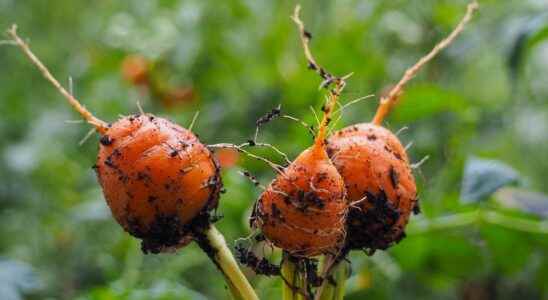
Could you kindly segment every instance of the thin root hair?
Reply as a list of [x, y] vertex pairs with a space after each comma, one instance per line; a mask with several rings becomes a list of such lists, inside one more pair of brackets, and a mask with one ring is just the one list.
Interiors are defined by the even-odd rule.
[[47, 68], [31, 50], [28, 44], [17, 35], [17, 25], [13, 24], [10, 29], [8, 29], [7, 33], [11, 38], [14, 43], [18, 46], [27, 57], [41, 72], [43, 77], [51, 83], [80, 115], [90, 124], [94, 126], [97, 131], [104, 135], [108, 129], [108, 124], [96, 117], [79, 102], [72, 94], [67, 91], [51, 73]]
[[415, 65], [406, 70], [403, 76], [400, 80], [390, 91], [386, 97], [382, 97], [379, 105], [372, 122], [379, 126], [397, 102], [405, 86], [420, 70], [420, 69], [435, 57], [444, 49], [454, 42], [454, 41], [464, 29], [466, 24], [470, 21], [474, 13], [479, 7], [479, 6], [476, 0], [468, 4], [465, 15], [449, 35], [440, 42], [427, 54], [421, 58], [419, 60]]
[[414, 169], [418, 169], [429, 159], [429, 155], [426, 156], [419, 161], [419, 162], [411, 164], [411, 168]]
[[407, 151], [415, 144], [413, 143], [415, 142], [411, 141], [404, 147], [404, 151], [408, 152]]
[[305, 122], [298, 118], [294, 117], [290, 115], [285, 114], [280, 117], [285, 118], [294, 121], [300, 124], [307, 129], [308, 132], [313, 136], [315, 136], [314, 127]]
[[405, 126], [401, 128], [397, 131], [396, 131], [395, 135], [398, 136], [402, 133], [408, 130], [410, 128], [406, 126]]
[[191, 123], [189, 125], [188, 130], [191, 131], [192, 131], [193, 128], [200, 113], [200, 111], [196, 111], [194, 115], [193, 116]]
[[263, 190], [266, 190], [266, 187], [260, 183], [256, 176], [252, 175], [249, 171], [245, 170], [243, 171], [237, 171], [237, 173], [246, 178], [251, 182], [252, 182], [254, 186], [258, 187]]
[[[339, 97], [346, 84], [346, 79], [353, 75], [351, 73], [342, 77], [338, 77], [333, 75], [318, 63], [312, 54], [309, 47], [310, 40], [312, 39], [312, 34], [305, 29], [305, 25], [300, 18], [300, 5], [297, 5], [294, 10], [294, 13], [291, 18], [295, 23], [299, 31], [302, 46], [304, 54], [308, 63], [308, 68], [315, 71], [323, 80], [320, 85], [320, 88], [325, 88], [329, 90], [329, 97], [327, 102], [323, 107], [323, 117], [319, 125], [318, 132], [315, 138], [314, 144], [317, 146], [321, 146], [325, 140], [329, 123], [331, 121], [330, 116]], [[330, 88], [331, 84], [336, 86], [332, 89]]]
[[269, 160], [268, 159], [250, 152], [244, 149], [245, 146], [249, 146], [249, 143], [245, 143], [241, 145], [245, 145], [244, 146], [227, 143], [217, 143], [219, 144], [215, 144], [207, 145], [208, 148], [228, 148], [235, 149], [239, 152], [243, 153], [249, 157], [253, 158], [266, 163], [267, 164], [277, 172], [281, 174], [284, 167]]
[[139, 112], [141, 115], [145, 115], [145, 113], [143, 109], [139, 100], [137, 100], [136, 103], [137, 109], [138, 107]]
[[79, 141], [78, 145], [81, 146], [89, 139], [96, 130], [97, 129], [93, 128], [89, 130], [83, 138]]

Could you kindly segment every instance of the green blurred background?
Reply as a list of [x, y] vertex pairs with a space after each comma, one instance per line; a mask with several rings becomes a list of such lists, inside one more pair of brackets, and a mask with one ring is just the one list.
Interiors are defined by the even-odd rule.
[[[423, 70], [407, 88], [402, 103], [385, 122], [393, 132], [407, 125], [408, 129], [400, 134], [403, 143], [414, 142], [409, 151], [414, 162], [430, 157], [416, 173], [423, 213], [412, 218], [407, 238], [389, 250], [368, 257], [363, 253], [352, 253], [353, 274], [348, 283], [347, 299], [548, 299], [548, 65], [548, 2], [544, 0], [485, 1], [461, 37]], [[314, 124], [310, 106], [318, 110], [322, 101], [318, 76], [307, 70], [296, 30], [289, 18], [295, 1], [203, 1], [199, 0], [103, 1], [52, 0], [48, 1], [0, 0], [0, 29], [17, 22], [20, 33], [63, 84], [73, 77], [75, 95], [100, 118], [113, 122], [121, 114], [136, 113], [139, 100], [145, 111], [167, 117], [187, 127], [197, 109], [201, 112], [193, 129], [205, 143], [243, 142], [253, 136], [256, 119], [280, 103], [284, 112]], [[79, 146], [90, 127], [82, 123], [66, 122], [79, 118], [17, 48], [3, 43], [0, 50], [0, 299], [225, 299], [230, 297], [220, 274], [194, 244], [172, 255], [142, 255], [138, 242], [122, 231], [110, 215], [92, 168], [97, 150], [97, 134]], [[303, 1], [303, 18], [314, 35], [312, 49], [321, 64], [337, 75], [354, 72], [342, 97], [342, 103], [370, 94], [377, 95], [400, 78], [404, 71], [451, 30], [465, 12], [466, 0]], [[227, 192], [223, 195], [220, 210], [225, 217], [217, 223], [229, 242], [249, 234], [247, 223], [248, 210], [259, 193], [238, 171], [248, 169], [266, 185], [274, 176], [266, 165], [241, 157], [237, 165], [222, 172]], [[159, 95], [122, 79], [121, 64], [128, 55], [141, 55], [155, 65], [152, 75], [163, 91], [179, 87], [194, 94], [168, 106]], [[312, 142], [303, 126], [281, 118], [265, 126], [259, 139], [276, 145], [292, 158]], [[377, 97], [357, 103], [347, 110], [337, 127], [371, 120]], [[256, 277], [246, 270], [263, 299], [280, 299], [280, 279]], [[255, 151], [279, 162], [280, 158], [269, 151]]]

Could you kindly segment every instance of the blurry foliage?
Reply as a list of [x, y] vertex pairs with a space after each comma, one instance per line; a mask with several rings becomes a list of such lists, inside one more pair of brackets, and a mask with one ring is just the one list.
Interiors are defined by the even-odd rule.
[[[319, 109], [321, 102], [317, 77], [307, 70], [293, 25], [288, 18], [295, 3], [291, 1], [205, 1], [193, 0], [117, 1], [82, 1], [66, 0], [34, 1], [0, 0], [0, 29], [17, 21], [21, 35], [30, 39], [32, 47], [62, 81], [74, 80], [74, 94], [105, 121], [137, 111], [136, 102], [140, 101], [146, 111], [166, 116], [188, 127], [196, 110], [202, 111], [194, 128], [205, 143], [242, 142], [253, 136], [255, 119], [280, 103], [284, 111], [314, 124], [309, 105]], [[64, 122], [78, 118], [16, 48], [3, 44], [0, 53], [0, 255], [14, 263], [0, 262], [0, 288], [16, 300], [29, 286], [40, 288], [25, 296], [31, 299], [225, 299], [229, 295], [214, 267], [194, 244], [173, 255], [141, 255], [137, 242], [122, 231], [110, 216], [92, 169], [97, 149], [97, 135], [79, 147], [78, 143], [90, 126]], [[404, 126], [410, 127], [400, 135], [404, 143], [414, 142], [409, 154], [415, 162], [429, 154], [430, 158], [417, 173], [423, 214], [412, 218], [412, 223], [478, 209], [497, 210], [509, 216], [534, 222], [547, 214], [527, 214], [536, 211], [519, 199], [534, 197], [538, 207], [546, 207], [548, 168], [548, 44], [545, 0], [505, 1], [484, 0], [479, 14], [456, 43], [426, 67], [408, 87], [402, 103], [389, 118], [386, 126], [395, 131]], [[348, 299], [473, 299], [488, 299], [539, 299], [548, 297], [548, 240], [545, 235], [523, 232], [504, 225], [474, 224], [469, 226], [411, 234], [391, 250], [368, 258], [362, 253], [352, 253], [354, 276], [349, 280]], [[446, 34], [463, 14], [466, 0], [360, 1], [336, 1], [303, 1], [304, 18], [314, 35], [312, 47], [321, 63], [337, 74], [355, 71], [343, 96], [345, 102], [370, 94], [378, 95], [401, 76], [404, 70]], [[124, 57], [135, 53], [168, 66], [161, 77], [168, 86], [189, 85], [200, 95], [199, 101], [168, 111], [122, 79], [119, 71]], [[274, 174], [261, 163], [241, 157], [239, 165], [223, 172], [227, 193], [223, 196], [220, 210], [225, 216], [218, 224], [230, 242], [249, 233], [247, 218], [251, 204], [260, 192], [236, 172], [245, 167], [267, 184]], [[473, 156], [505, 162], [523, 177], [522, 194], [496, 194], [497, 202], [490, 195], [496, 188], [481, 195], [486, 201], [463, 205], [459, 200], [466, 158]], [[277, 120], [264, 127], [259, 138], [277, 145], [293, 157], [312, 141], [305, 128], [287, 120]], [[368, 99], [348, 109], [338, 127], [371, 119], [376, 102]], [[256, 277], [247, 269], [262, 299], [279, 299], [279, 280]], [[275, 157], [274, 153], [260, 150], [261, 154]], [[27, 275], [31, 265], [36, 277]]]
[[30, 266], [21, 262], [0, 259], [0, 295], [2, 295], [2, 299], [9, 300], [18, 300], [23, 299], [23, 294], [27, 294], [33, 291], [40, 289], [41, 283]]
[[501, 187], [511, 184], [517, 183], [519, 180], [519, 174], [509, 166], [501, 162], [494, 160], [488, 160], [472, 157], [467, 160], [465, 164], [460, 198], [463, 203], [469, 203], [482, 200], [490, 196]]

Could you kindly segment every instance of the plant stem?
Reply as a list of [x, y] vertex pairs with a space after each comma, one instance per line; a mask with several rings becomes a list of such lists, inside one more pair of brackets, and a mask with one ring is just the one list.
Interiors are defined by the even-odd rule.
[[302, 291], [300, 292], [296, 292], [296, 300], [309, 300], [309, 298], [302, 293], [305, 291], [306, 291], [306, 285], [304, 277], [304, 274], [303, 274], [297, 270], [296, 275], [296, 286]]
[[474, 211], [439, 217], [434, 219], [425, 219], [411, 223], [408, 228], [407, 232], [411, 234], [422, 234], [434, 231], [468, 226], [472, 225], [489, 224], [498, 226], [509, 229], [536, 234], [548, 234], [548, 221], [543, 221], [529, 220], [522, 218], [508, 216], [494, 211], [487, 211], [479, 209]]
[[284, 253], [281, 269], [282, 281], [282, 300], [296, 300], [298, 293], [295, 289], [298, 285], [297, 283], [298, 279], [297, 273], [297, 269], [294, 263], [290, 260], [288, 254]]
[[336, 285], [334, 291], [333, 300], [343, 300], [344, 298], [345, 291], [346, 285], [346, 281], [348, 278], [350, 274], [350, 268], [349, 264], [343, 261], [343, 262], [339, 263], [334, 272], [334, 278], [336, 282]]
[[[335, 282], [334, 283], [326, 278], [318, 290], [317, 299], [322, 300], [342, 300], [344, 297], [346, 281], [349, 275], [349, 267], [346, 262], [342, 261], [332, 267], [330, 274], [332, 274], [332, 278]], [[325, 260], [324, 263], [329, 263], [328, 259]], [[326, 276], [330, 276], [328, 273]]]
[[90, 124], [94, 126], [99, 133], [104, 134], [108, 131], [108, 124], [96, 117], [81, 104], [71, 93], [66, 90], [50, 72], [47, 68], [31, 50], [28, 44], [19, 37], [17, 33], [17, 27], [14, 23], [7, 32], [14, 42], [40, 71], [45, 79], [49, 81], [62, 95], [75, 110]]
[[473, 212], [468, 212], [445, 216], [440, 217], [432, 219], [423, 219], [410, 223], [406, 230], [408, 234], [419, 234], [439, 230], [462, 227], [468, 226], [474, 224], [478, 221], [478, 211], [471, 211]]
[[387, 96], [381, 98], [379, 106], [372, 122], [373, 124], [380, 125], [386, 116], [397, 102], [400, 95], [406, 84], [418, 73], [421, 68], [435, 57], [440, 52], [452, 43], [464, 29], [466, 24], [471, 20], [473, 14], [478, 8], [478, 3], [474, 0], [467, 6], [467, 10], [465, 15], [449, 35], [436, 45], [428, 54], [423, 57], [414, 65], [408, 69], [406, 71], [401, 79], [390, 91]]
[[323, 257], [322, 264], [322, 270], [320, 275], [323, 277], [323, 281], [320, 287], [317, 289], [315, 297], [316, 300], [328, 300], [332, 299], [334, 292], [334, 287], [328, 279], [334, 267], [334, 257], [330, 255]]
[[223, 235], [211, 224], [205, 231], [203, 237], [196, 238], [196, 241], [200, 247], [204, 250], [213, 261], [224, 276], [234, 298], [244, 300], [257, 300], [259, 299], [252, 287], [245, 276], [240, 269], [236, 261], [227, 245]]

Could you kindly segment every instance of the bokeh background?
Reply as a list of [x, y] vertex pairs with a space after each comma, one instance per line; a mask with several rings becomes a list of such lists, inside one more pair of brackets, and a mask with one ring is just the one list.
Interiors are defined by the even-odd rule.
[[[548, 299], [548, 36], [547, 0], [484, 1], [478, 14], [459, 39], [422, 71], [406, 90], [402, 103], [385, 122], [392, 131], [408, 127], [400, 136], [404, 143], [413, 143], [409, 151], [414, 162], [430, 157], [416, 172], [423, 214], [412, 217], [407, 238], [389, 250], [368, 257], [363, 253], [352, 253], [353, 274], [347, 286], [347, 299]], [[0, 0], [0, 29], [17, 22], [20, 33], [64, 84], [72, 77], [74, 94], [99, 117], [112, 122], [122, 114], [136, 113], [138, 100], [145, 111], [167, 117], [187, 127], [196, 111], [201, 111], [193, 128], [205, 143], [243, 142], [253, 136], [256, 119], [281, 103], [283, 111], [312, 124], [316, 123], [310, 107], [318, 111], [323, 99], [318, 77], [306, 69], [296, 30], [289, 18], [295, 1], [204, 1], [200, 0], [96, 1], [55, 0], [45, 1]], [[142, 255], [137, 241], [124, 233], [111, 217], [92, 169], [97, 149], [98, 135], [79, 143], [91, 127], [83, 124], [60, 96], [15, 47], [2, 42], [0, 56], [0, 299], [227, 299], [229, 295], [221, 276], [195, 244], [168, 255]], [[337, 127], [371, 120], [379, 94], [402, 76], [402, 72], [451, 30], [465, 12], [466, 0], [346, 1], [303, 1], [303, 18], [314, 35], [312, 48], [320, 63], [336, 74], [354, 73], [342, 98], [343, 104], [372, 93], [376, 96], [347, 108]], [[220, 210], [225, 217], [217, 223], [229, 242], [248, 235], [247, 215], [260, 191], [237, 172], [248, 169], [266, 185], [274, 174], [265, 164], [242, 157], [233, 166], [231, 153], [224, 153], [227, 165], [222, 175], [228, 192], [223, 195]], [[260, 140], [274, 144], [293, 158], [312, 141], [305, 128], [287, 119], [276, 120], [262, 128]], [[280, 279], [258, 277], [246, 270], [263, 299], [279, 299]], [[144, 67], [150, 69], [145, 84], [134, 84], [126, 78]], [[255, 150], [260, 154], [280, 162], [275, 153]]]

